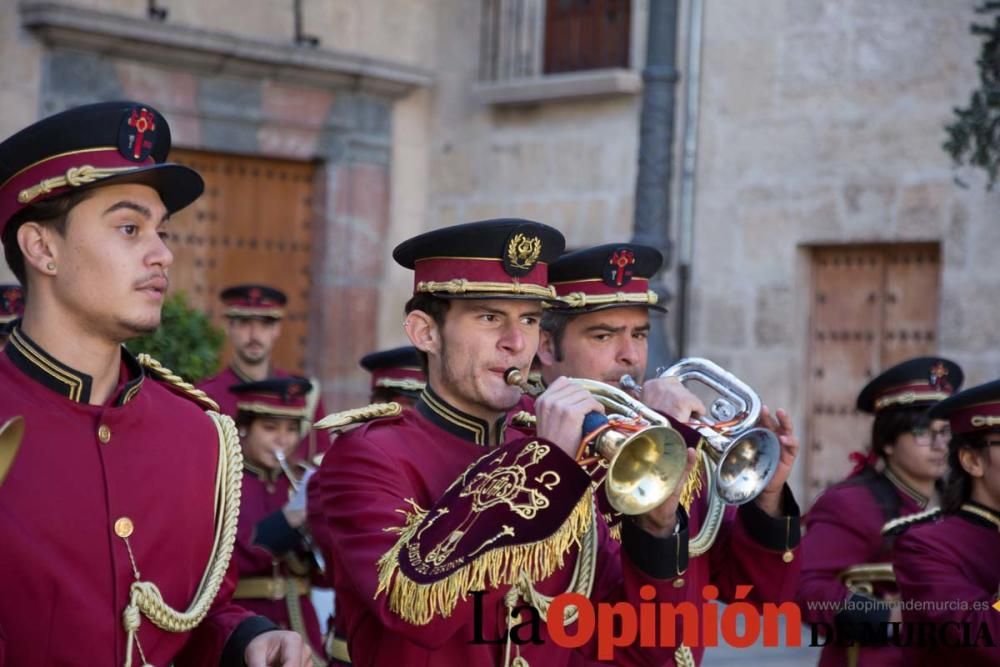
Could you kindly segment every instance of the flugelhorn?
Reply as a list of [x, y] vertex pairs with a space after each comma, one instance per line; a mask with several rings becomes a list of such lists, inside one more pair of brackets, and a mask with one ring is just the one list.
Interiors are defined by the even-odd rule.
[[[585, 387], [605, 408], [609, 415], [591, 411], [584, 420], [582, 449], [588, 449], [594, 457], [599, 457], [609, 464], [604, 484], [609, 503], [618, 512], [628, 515], [643, 514], [658, 506], [677, 489], [682, 482], [687, 459], [687, 447], [683, 438], [669, 423], [667, 419], [619, 389], [601, 382], [576, 378], [567, 378]], [[505, 374], [506, 383], [528, 390], [521, 371], [511, 368]]]
[[[708, 515], [699, 535], [691, 539], [691, 555], [703, 554], [714, 542], [724, 514], [724, 505], [740, 505], [755, 499], [769, 484], [780, 460], [781, 447], [777, 437], [771, 430], [756, 426], [761, 414], [762, 405], [759, 397], [747, 384], [710, 360], [692, 357], [680, 361], [658, 375], [662, 378], [676, 378], [683, 384], [697, 382], [715, 391], [719, 395], [708, 408], [709, 414], [693, 420], [688, 424], [702, 436], [708, 445], [703, 451], [709, 491]], [[619, 383], [630, 391], [641, 392], [641, 387], [627, 374]]]

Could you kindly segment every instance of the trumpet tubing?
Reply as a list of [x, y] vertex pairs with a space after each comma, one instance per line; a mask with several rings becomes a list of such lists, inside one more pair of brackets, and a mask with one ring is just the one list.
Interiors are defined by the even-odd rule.
[[[601, 418], [608, 423], [599, 429], [587, 426], [584, 435], [594, 453], [609, 463], [604, 485], [610, 505], [617, 511], [629, 515], [642, 514], [656, 507], [672, 494], [683, 481], [682, 477], [686, 466], [686, 444], [682, 436], [671, 427], [667, 419], [616, 387], [597, 381], [575, 378], [568, 378], [590, 392], [612, 417], [608, 419]], [[515, 367], [505, 371], [505, 381], [512, 386], [519, 386], [527, 392], [522, 374]]]

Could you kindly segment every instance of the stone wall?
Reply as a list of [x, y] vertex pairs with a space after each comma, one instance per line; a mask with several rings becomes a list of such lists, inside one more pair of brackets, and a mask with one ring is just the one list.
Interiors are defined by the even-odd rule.
[[790, 408], [800, 433], [805, 425], [809, 298], [808, 245], [824, 243], [940, 241], [943, 265], [939, 349], [966, 366], [969, 385], [995, 378], [1000, 370], [1000, 351], [989, 342], [1000, 320], [988, 297], [1000, 283], [1000, 276], [991, 266], [991, 246], [1000, 234], [996, 195], [985, 193], [981, 177], [965, 173], [970, 189], [956, 187], [952, 165], [940, 148], [952, 105], [964, 104], [974, 83], [978, 43], [968, 32], [975, 0], [951, 2], [776, 0], [748, 3], [734, 1], [706, 3], [700, 149], [697, 179], [692, 302], [692, 352], [715, 358], [758, 387], [766, 388], [767, 401]]

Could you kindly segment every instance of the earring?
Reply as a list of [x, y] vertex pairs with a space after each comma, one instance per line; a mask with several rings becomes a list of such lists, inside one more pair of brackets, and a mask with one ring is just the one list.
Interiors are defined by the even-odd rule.
[[246, 437], [247, 434], [245, 430], [244, 429], [240, 429], [238, 432], [239, 437], [243, 438]]
[[46, 265], [46, 269], [50, 271], [55, 271], [56, 267], [55, 263], [53, 262], [48, 262]]

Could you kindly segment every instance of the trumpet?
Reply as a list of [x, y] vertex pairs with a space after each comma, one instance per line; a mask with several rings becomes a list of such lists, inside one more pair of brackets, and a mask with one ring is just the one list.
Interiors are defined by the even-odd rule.
[[[598, 381], [575, 378], [569, 378], [589, 391], [607, 410], [608, 417], [597, 412], [590, 412], [584, 420], [582, 449], [589, 449], [593, 457], [580, 463], [601, 459], [609, 464], [604, 485], [609, 503], [618, 512], [628, 515], [642, 514], [656, 507], [672, 494], [681, 483], [687, 460], [687, 446], [681, 434], [671, 427], [669, 421], [620, 389]], [[520, 371], [511, 367], [504, 375], [507, 384], [521, 387], [526, 393], [530, 390]]]
[[13, 462], [21, 443], [25, 428], [24, 418], [21, 416], [14, 416], [0, 426], [0, 484], [2, 484]]
[[[763, 492], [776, 472], [781, 450], [779, 439], [772, 431], [756, 426], [762, 407], [759, 396], [740, 379], [709, 360], [695, 357], [681, 360], [660, 374], [660, 378], [675, 378], [684, 383], [697, 382], [715, 391], [718, 395], [709, 408], [709, 415], [692, 420], [687, 424], [702, 436], [708, 446], [702, 449], [710, 497], [705, 525], [691, 541], [691, 554], [696, 556], [707, 551], [714, 542], [723, 517], [725, 505], [741, 505], [753, 500]], [[628, 390], [641, 393], [641, 388], [631, 376], [624, 375], [619, 383]]]
[[309, 463], [302, 461], [295, 464], [302, 469], [302, 474], [296, 475], [282, 450], [276, 450], [275, 456], [283, 473], [288, 480], [293, 492], [298, 492], [302, 481], [306, 473], [311, 471], [315, 471], [316, 467]]

